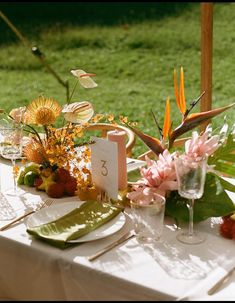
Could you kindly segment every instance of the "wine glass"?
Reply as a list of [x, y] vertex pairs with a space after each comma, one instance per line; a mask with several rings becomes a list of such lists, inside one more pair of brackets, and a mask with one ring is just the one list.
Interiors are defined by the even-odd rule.
[[177, 239], [182, 242], [188, 244], [197, 244], [203, 242], [205, 239], [204, 235], [194, 231], [193, 222], [193, 216], [194, 200], [201, 198], [204, 192], [204, 188], [206, 173], [207, 158], [205, 157], [198, 161], [193, 161], [186, 156], [182, 155], [175, 159], [175, 165], [176, 173], [178, 184], [178, 191], [180, 196], [188, 199], [187, 205], [189, 212], [189, 227], [187, 232], [183, 231], [177, 235]]
[[23, 128], [21, 124], [17, 123], [12, 120], [8, 122], [5, 126], [1, 128], [1, 154], [3, 158], [11, 160], [13, 173], [13, 178], [14, 184], [13, 188], [8, 191], [6, 191], [7, 194], [12, 195], [18, 195], [18, 191], [16, 177], [16, 159], [17, 159], [21, 158], [22, 154], [22, 146]]

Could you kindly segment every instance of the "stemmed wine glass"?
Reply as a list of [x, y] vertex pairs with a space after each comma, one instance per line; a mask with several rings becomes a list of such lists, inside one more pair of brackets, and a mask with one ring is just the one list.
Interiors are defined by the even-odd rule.
[[7, 194], [12, 195], [18, 195], [18, 191], [16, 177], [16, 170], [15, 172], [16, 164], [16, 159], [17, 159], [21, 158], [22, 154], [22, 146], [23, 128], [21, 124], [17, 123], [12, 120], [7, 123], [1, 130], [2, 141], [1, 144], [1, 154], [3, 158], [11, 160], [12, 165], [13, 175], [14, 184], [13, 188], [8, 191], [6, 191]]
[[187, 232], [183, 231], [177, 235], [177, 239], [182, 242], [188, 244], [197, 244], [203, 242], [206, 238], [201, 234], [194, 231], [193, 222], [193, 216], [194, 200], [201, 198], [204, 192], [204, 187], [206, 174], [207, 158], [205, 157], [197, 161], [192, 161], [194, 160], [188, 158], [184, 154], [175, 159], [175, 163], [176, 173], [178, 184], [178, 191], [180, 196], [188, 199], [187, 205], [189, 212], [189, 227]]

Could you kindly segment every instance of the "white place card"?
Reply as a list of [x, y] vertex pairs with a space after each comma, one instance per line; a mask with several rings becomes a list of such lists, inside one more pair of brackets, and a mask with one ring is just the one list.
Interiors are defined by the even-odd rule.
[[106, 139], [102, 139], [97, 137], [93, 137], [92, 139], [95, 143], [91, 145], [91, 165], [92, 179], [96, 186], [107, 193], [108, 197], [112, 199], [117, 200], [118, 196], [118, 147], [116, 142], [112, 142]]

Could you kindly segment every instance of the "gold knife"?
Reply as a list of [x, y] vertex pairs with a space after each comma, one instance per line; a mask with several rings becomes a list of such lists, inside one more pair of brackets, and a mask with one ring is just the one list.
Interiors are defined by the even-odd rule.
[[233, 271], [235, 270], [235, 266], [227, 272], [226, 275], [221, 278], [214, 286], [209, 289], [207, 293], [209, 294], [207, 295], [211, 295], [214, 294], [214, 293], [223, 283], [228, 277], [232, 275]]
[[91, 261], [95, 260], [97, 258], [110, 250], [116, 246], [135, 236], [135, 233], [133, 231], [129, 231], [120, 238], [116, 241], [110, 244], [96, 253], [88, 257], [88, 260]]

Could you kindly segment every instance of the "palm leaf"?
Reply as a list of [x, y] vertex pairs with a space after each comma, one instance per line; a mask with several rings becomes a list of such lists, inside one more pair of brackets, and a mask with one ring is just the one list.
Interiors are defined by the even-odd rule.
[[234, 141], [232, 133], [230, 133], [225, 143], [218, 148], [212, 156], [208, 159], [208, 163], [209, 165], [213, 165], [215, 170], [232, 177], [235, 177], [235, 153], [234, 155], [235, 147], [235, 141]]

